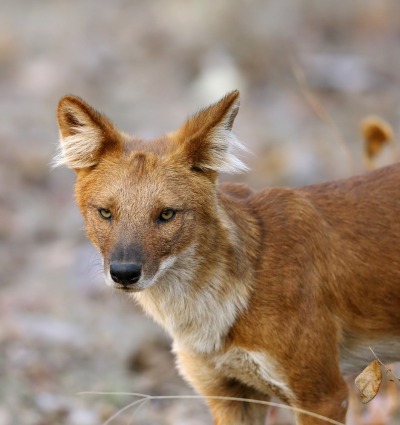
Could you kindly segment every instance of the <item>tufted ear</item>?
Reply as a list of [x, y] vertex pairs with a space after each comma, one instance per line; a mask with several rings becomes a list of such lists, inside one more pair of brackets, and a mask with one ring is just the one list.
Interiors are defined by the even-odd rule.
[[184, 157], [185, 161], [189, 163], [192, 169], [206, 171], [235, 173], [247, 170], [246, 165], [234, 155], [238, 149], [245, 149], [232, 133], [232, 126], [239, 109], [239, 91], [233, 91], [214, 104], [202, 110], [185, 122], [185, 123], [176, 134], [180, 148], [179, 154]]
[[60, 100], [57, 112], [57, 116], [60, 133], [60, 150], [54, 159], [53, 163], [54, 167], [64, 164], [76, 171], [85, 168], [97, 165], [103, 155], [111, 153], [119, 153], [123, 151], [123, 146], [120, 134], [109, 119], [95, 110], [80, 98], [73, 96], [65, 96]]

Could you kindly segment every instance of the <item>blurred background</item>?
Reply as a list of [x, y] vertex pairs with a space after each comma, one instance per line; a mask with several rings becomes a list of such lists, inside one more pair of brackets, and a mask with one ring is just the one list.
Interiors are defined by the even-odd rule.
[[[257, 187], [279, 185], [294, 186], [353, 175], [366, 169], [364, 147], [359, 132], [360, 119], [374, 113], [391, 123], [396, 139], [382, 151], [372, 166], [388, 164], [400, 159], [397, 138], [400, 133], [400, 3], [395, 0], [370, 0], [343, 2], [308, 0], [174, 0], [58, 1], [0, 0], [0, 425], [99, 425], [135, 399], [119, 395], [76, 395], [81, 391], [140, 392], [155, 395], [194, 394], [174, 370], [169, 338], [130, 302], [104, 285], [100, 261], [84, 234], [81, 218], [73, 198], [74, 173], [66, 169], [51, 170], [49, 165], [56, 150], [58, 133], [55, 115], [58, 99], [65, 94], [77, 94], [113, 119], [119, 129], [147, 138], [176, 128], [190, 115], [236, 87], [241, 90], [241, 109], [235, 124], [235, 132], [252, 152], [244, 157], [252, 172], [233, 178]], [[212, 423], [203, 401], [152, 402], [138, 411], [129, 409], [111, 422], [115, 425], [129, 424], [192, 425]], [[400, 424], [396, 384], [386, 386], [369, 409], [362, 408], [357, 395], [353, 393], [349, 424]], [[293, 424], [293, 418], [285, 411], [274, 410], [269, 424]]]

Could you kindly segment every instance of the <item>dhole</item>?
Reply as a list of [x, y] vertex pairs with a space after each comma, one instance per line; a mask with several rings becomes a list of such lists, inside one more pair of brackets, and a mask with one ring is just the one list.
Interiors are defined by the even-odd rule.
[[[400, 360], [400, 164], [383, 168], [358, 177], [294, 189], [270, 188], [255, 192], [243, 184], [218, 184], [218, 173], [243, 171], [246, 167], [234, 154], [241, 146], [230, 131], [239, 106], [239, 93], [235, 91], [186, 121], [179, 130], [148, 141], [119, 132], [111, 122], [78, 97], [65, 96], [57, 107], [62, 147], [55, 165], [65, 164], [76, 172], [76, 198], [84, 218], [88, 236], [101, 253], [107, 283], [134, 298], [173, 336], [178, 368], [190, 383], [204, 396], [225, 396], [266, 400], [273, 395], [293, 406], [311, 411], [341, 422], [345, 421], [348, 391], [342, 375], [361, 371], [373, 358], [370, 345], [384, 363]], [[207, 399], [217, 425], [259, 425], [265, 422], [266, 406], [218, 399]], [[323, 424], [322, 420], [303, 414], [297, 414], [298, 425]]]

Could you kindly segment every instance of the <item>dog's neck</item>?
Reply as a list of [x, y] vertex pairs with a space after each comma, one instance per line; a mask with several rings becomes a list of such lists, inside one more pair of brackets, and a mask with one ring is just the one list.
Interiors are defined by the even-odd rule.
[[201, 239], [201, 244], [193, 244], [177, 257], [172, 267], [165, 272], [153, 286], [142, 292], [135, 294], [135, 298], [149, 314], [171, 334], [175, 341], [175, 345], [183, 349], [200, 353], [208, 353], [222, 349], [229, 331], [240, 314], [246, 309], [251, 291], [250, 282], [252, 281], [251, 272], [252, 268], [251, 261], [246, 252], [252, 252], [251, 248], [237, 243], [240, 238], [238, 226], [229, 217], [221, 205], [218, 212], [219, 218]]

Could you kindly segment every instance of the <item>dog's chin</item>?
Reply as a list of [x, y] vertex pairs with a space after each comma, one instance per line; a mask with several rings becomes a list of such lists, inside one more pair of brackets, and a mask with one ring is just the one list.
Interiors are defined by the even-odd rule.
[[161, 263], [157, 271], [153, 276], [149, 277], [145, 277], [142, 275], [139, 281], [134, 284], [129, 286], [125, 286], [121, 284], [114, 282], [111, 276], [109, 270], [105, 271], [105, 278], [107, 285], [115, 289], [120, 290], [127, 293], [136, 293], [141, 292], [149, 288], [158, 284], [167, 271], [172, 268], [177, 258], [173, 256], [166, 259]]
[[157, 279], [154, 278], [150, 279], [145, 279], [141, 278], [138, 282], [134, 284], [129, 286], [125, 286], [116, 282], [113, 281], [109, 273], [105, 273], [105, 280], [108, 286], [112, 287], [114, 289], [127, 293], [136, 293], [141, 292], [152, 286], [156, 284]]
[[135, 293], [143, 291], [146, 288], [139, 288], [134, 285], [128, 287], [117, 284], [114, 284], [113, 287], [114, 289], [127, 293]]

